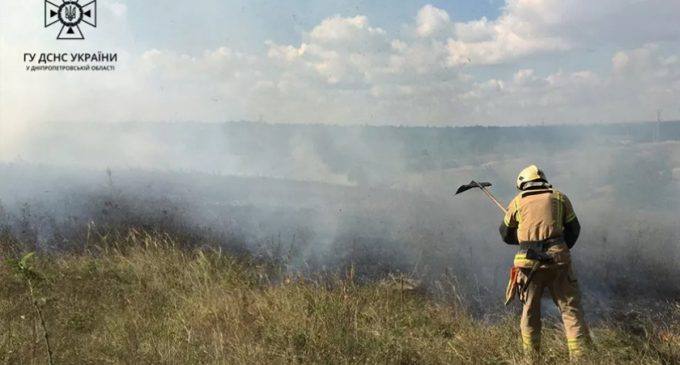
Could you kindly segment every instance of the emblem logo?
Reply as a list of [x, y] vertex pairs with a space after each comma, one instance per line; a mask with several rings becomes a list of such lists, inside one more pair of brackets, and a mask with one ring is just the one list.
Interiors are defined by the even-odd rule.
[[83, 5], [76, 0], [61, 0], [60, 4], [54, 3], [60, 0], [45, 0], [44, 4], [45, 28], [59, 22], [62, 26], [57, 37], [58, 40], [83, 40], [84, 38], [80, 25], [84, 23], [93, 27], [96, 27], [97, 18], [96, 13], [97, 9], [96, 4], [96, 0], [92, 0]]

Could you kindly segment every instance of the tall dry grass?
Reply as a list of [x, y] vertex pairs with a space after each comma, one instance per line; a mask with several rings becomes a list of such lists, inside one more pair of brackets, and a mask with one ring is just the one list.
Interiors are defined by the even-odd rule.
[[[37, 254], [31, 267], [40, 277], [33, 282], [34, 297], [30, 295], [25, 279], [8, 265], [3, 265], [0, 274], [0, 361], [11, 364], [42, 364], [47, 361], [42, 329], [31, 303], [34, 299], [42, 309], [56, 364], [211, 364], [317, 363], [332, 364], [376, 363], [422, 364], [455, 363], [522, 363], [521, 347], [515, 315], [501, 315], [492, 320], [476, 320], [461, 306], [434, 299], [398, 278], [370, 284], [355, 285], [351, 272], [338, 274], [335, 278], [308, 278], [284, 275], [274, 266], [231, 256], [210, 248], [186, 249], [166, 235], [132, 231], [127, 236], [101, 237], [78, 253]], [[666, 305], [665, 322], [655, 322], [642, 315], [623, 314], [622, 320], [598, 323], [593, 329], [597, 348], [590, 354], [590, 363], [672, 364], [680, 362], [680, 306], [676, 303]], [[547, 364], [567, 362], [566, 346], [558, 321], [548, 321], [545, 327], [543, 356]], [[11, 242], [3, 241], [3, 255], [14, 255]]]

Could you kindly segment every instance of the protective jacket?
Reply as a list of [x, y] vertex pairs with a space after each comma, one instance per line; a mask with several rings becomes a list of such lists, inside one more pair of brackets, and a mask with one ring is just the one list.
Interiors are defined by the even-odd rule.
[[521, 192], [510, 202], [503, 222], [500, 227], [500, 233], [503, 240], [508, 244], [520, 245], [520, 251], [515, 255], [514, 266], [522, 268], [531, 268], [536, 261], [525, 258], [528, 249], [546, 253], [553, 258], [553, 265], [562, 265], [569, 264], [571, 260], [569, 250], [575, 243], [580, 232], [580, 225], [569, 199], [563, 194], [547, 183], [530, 187]]

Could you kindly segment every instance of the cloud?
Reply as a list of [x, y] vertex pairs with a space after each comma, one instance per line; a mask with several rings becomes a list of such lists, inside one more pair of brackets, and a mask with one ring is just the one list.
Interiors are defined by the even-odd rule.
[[[265, 120], [275, 122], [362, 124], [499, 124], [644, 120], [653, 117], [656, 109], [663, 109], [666, 119], [680, 118], [680, 64], [679, 29], [671, 27], [670, 19], [680, 14], [680, 7], [672, 2], [603, 0], [599, 2], [542, 0], [508, 0], [498, 18], [459, 21], [442, 9], [429, 5], [423, 7], [397, 32], [389, 32], [374, 23], [366, 16], [330, 16], [303, 32], [298, 43], [265, 41], [265, 52], [248, 54], [228, 46], [212, 46], [201, 52], [154, 48], [138, 52], [119, 47], [121, 40], [135, 39], [124, 18], [124, 3], [111, 3], [110, 12], [122, 14], [115, 36], [97, 32], [91, 34], [92, 43], [104, 50], [116, 49], [120, 55], [119, 71], [104, 74], [64, 73], [32, 73], [23, 71], [21, 55], [26, 49], [49, 50], [54, 43], [51, 33], [42, 41], [26, 36], [8, 37], [4, 34], [20, 34], [25, 24], [2, 18], [0, 74], [0, 138], [15, 140], [29, 129], [25, 124], [32, 121], [185, 121]], [[15, 14], [33, 12], [32, 8], [16, 2], [6, 3]], [[560, 58], [569, 56], [573, 61], [570, 69], [559, 69]], [[596, 66], [589, 52], [593, 48], [598, 49]], [[646, 9], [642, 5], [658, 5], [658, 9]], [[615, 25], [624, 18], [627, 27]]]
[[624, 47], [638, 46], [646, 43], [662, 41], [680, 41], [680, 35], [676, 20], [680, 10], [680, 2], [657, 0], [601, 0], [596, 2], [583, 0], [570, 1], [554, 0], [507, 0], [502, 13], [497, 19], [490, 21], [485, 18], [464, 22], [456, 22], [451, 25], [455, 28], [455, 35], [448, 38], [449, 63], [454, 64], [503, 64], [537, 54], [605, 46]]
[[680, 34], [677, 29], [677, 16], [680, 11], [680, 4], [676, 1], [654, 0], [602, 0], [594, 2], [582, 0], [574, 1], [548, 0], [537, 1], [533, 0], [507, 0], [503, 15], [499, 19], [499, 23], [512, 24], [515, 29], [525, 28], [525, 31], [538, 35], [561, 38], [573, 47], [587, 47], [607, 44], [623, 47], [661, 41], [680, 40]]
[[653, 118], [657, 109], [662, 109], [677, 118], [678, 112], [677, 100], [680, 100], [680, 58], [676, 55], [667, 56], [657, 45], [650, 44], [639, 48], [617, 52], [613, 55], [609, 71], [601, 75], [589, 70], [569, 72], [559, 71], [540, 78], [533, 69], [523, 69], [504, 80], [491, 80], [475, 83], [471, 89], [457, 98], [468, 110], [473, 111], [479, 121], [505, 120], [519, 124], [528, 119], [533, 121], [560, 122], [568, 115], [570, 121], [581, 122], [649, 120]]
[[[658, 108], [667, 110], [669, 116], [678, 109], [674, 104], [680, 99], [680, 57], [667, 53], [655, 43], [616, 52], [611, 56], [609, 68], [600, 73], [587, 69], [541, 74], [530, 68], [519, 68], [503, 77], [484, 79], [472, 77], [463, 68], [452, 68], [443, 61], [445, 55], [434, 55], [410, 43], [404, 48], [384, 38], [384, 43], [390, 45], [389, 51], [377, 51], [355, 57], [351, 47], [336, 48], [318, 43], [305, 43], [297, 47], [271, 44], [266, 58], [260, 58], [242, 54], [226, 48], [220, 48], [195, 57], [156, 50], [149, 51], [141, 57], [139, 79], [146, 81], [145, 90], [154, 96], [162, 89], [152, 90], [158, 84], [163, 85], [162, 96], [154, 105], [172, 100], [179, 105], [200, 105], [210, 97], [216, 97], [225, 115], [238, 109], [250, 119], [263, 119], [276, 122], [362, 123], [367, 121], [375, 124], [396, 123], [522, 124], [527, 123], [626, 121], [650, 119]], [[190, 107], [185, 111], [173, 112], [188, 118], [195, 116], [214, 120], [206, 110]]]
[[[492, 21], [485, 18], [466, 22], [454, 22], [444, 10], [428, 5], [420, 9], [407, 33], [394, 37], [371, 26], [367, 18], [329, 18], [311, 31], [325, 36], [307, 37], [299, 46], [270, 44], [269, 57], [287, 62], [283, 71], [287, 93], [306, 98], [293, 102], [294, 97], [279, 98], [299, 107], [315, 105], [307, 115], [313, 121], [330, 122], [348, 117], [356, 122], [368, 120], [374, 123], [482, 123], [503, 124], [516, 123], [626, 121], [647, 119], [657, 107], [664, 105], [676, 115], [680, 113], [670, 100], [680, 95], [674, 70], [677, 57], [652, 44], [615, 51], [610, 73], [583, 68], [572, 71], [554, 70], [540, 75], [533, 69], [521, 67], [520, 62], [537, 54], [557, 56], [589, 47], [584, 32], [562, 32], [573, 24], [583, 26], [595, 22], [600, 29], [605, 29], [609, 20], [605, 17], [624, 11], [619, 3], [609, 2], [606, 7], [575, 1], [568, 7], [558, 1], [508, 1], [501, 16]], [[504, 76], [487, 79], [471, 76], [472, 67], [490, 65], [504, 65]], [[639, 30], [647, 40], [660, 32], [657, 26], [651, 25]], [[624, 62], [634, 57], [637, 71], [622, 69]], [[598, 40], [616, 46], [618, 37]], [[362, 106], [350, 113], [345, 109], [358, 103]], [[280, 118], [291, 113], [290, 109], [274, 114]], [[342, 44], [327, 41], [342, 39]], [[344, 37], [350, 30], [354, 33], [351, 37]], [[643, 106], [632, 111], [632, 105]], [[657, 74], [662, 76], [646, 81]], [[624, 83], [622, 75], [629, 75]]]
[[363, 16], [348, 17], [344, 18], [336, 15], [336, 16], [323, 20], [320, 24], [313, 28], [309, 35], [310, 41], [318, 42], [322, 44], [351, 45], [361, 44], [365, 41], [369, 41], [375, 36], [379, 37], [385, 34], [385, 31], [379, 28], [370, 27], [368, 21], [367, 17]]
[[335, 16], [324, 20], [303, 37], [303, 41], [299, 46], [285, 45], [279, 45], [272, 42], [268, 42], [269, 49], [268, 54], [269, 58], [285, 68], [281, 71], [285, 74], [292, 72], [310, 72], [304, 79], [310, 77], [328, 85], [336, 85], [344, 87], [361, 87], [370, 81], [371, 75], [384, 61], [384, 57], [390, 46], [389, 39], [385, 31], [379, 28], [370, 26], [367, 18], [363, 16], [347, 17]]
[[437, 8], [428, 4], [420, 9], [416, 17], [416, 24], [417, 22], [416, 33], [422, 37], [431, 36], [445, 30], [451, 26], [449, 14], [445, 10]]

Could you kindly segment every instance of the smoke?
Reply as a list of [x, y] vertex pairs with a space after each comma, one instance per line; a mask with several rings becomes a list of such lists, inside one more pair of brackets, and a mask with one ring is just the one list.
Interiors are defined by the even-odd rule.
[[14, 152], [22, 159], [10, 158], [0, 164], [0, 222], [7, 232], [46, 251], [73, 249], [88, 232], [133, 227], [171, 232], [188, 245], [219, 243], [230, 250], [280, 262], [290, 270], [316, 273], [342, 271], [353, 265], [360, 280], [375, 280], [397, 271], [421, 278], [434, 288], [443, 275], [456, 275], [467, 299], [479, 309], [500, 301], [515, 248], [500, 243], [497, 231], [502, 215], [480, 192], [472, 191], [453, 197], [456, 187], [473, 179], [491, 181], [498, 197], [507, 202], [513, 197], [516, 172], [531, 162], [545, 169], [551, 182], [571, 198], [583, 227], [582, 236], [574, 250], [575, 265], [590, 304], [605, 308], [617, 303], [669, 300], [680, 296], [678, 207], [680, 203], [680, 124], [662, 124], [664, 140], [655, 142], [647, 125], [492, 128], [447, 128], [345, 127], [243, 123], [215, 124], [94, 124], [44, 125], [32, 132], [32, 140]]
[[352, 185], [347, 175], [343, 174], [334, 173], [321, 158], [309, 141], [299, 136], [295, 136], [291, 141], [291, 154], [293, 169], [292, 175], [306, 181], [311, 181], [324, 182], [341, 185]]

